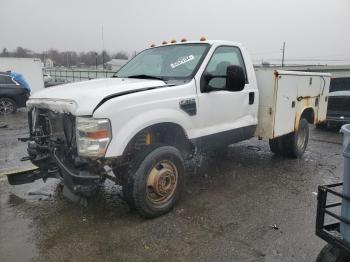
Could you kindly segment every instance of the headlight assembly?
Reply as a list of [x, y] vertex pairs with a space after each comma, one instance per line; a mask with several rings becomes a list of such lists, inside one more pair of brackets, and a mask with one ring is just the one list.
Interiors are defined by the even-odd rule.
[[103, 157], [105, 154], [112, 137], [111, 132], [111, 127], [109, 119], [100, 119], [85, 117], [76, 117], [76, 136], [78, 152], [79, 156], [94, 157]]

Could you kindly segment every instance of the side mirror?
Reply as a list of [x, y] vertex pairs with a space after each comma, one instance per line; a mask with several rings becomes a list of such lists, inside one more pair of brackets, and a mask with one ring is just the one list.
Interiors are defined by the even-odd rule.
[[206, 93], [212, 91], [212, 90], [209, 85], [209, 82], [214, 78], [215, 78], [217, 77], [209, 73], [205, 73], [202, 77], [201, 86], [201, 91]]
[[234, 65], [230, 65], [227, 67], [226, 82], [226, 89], [232, 91], [239, 91], [243, 90], [246, 82], [245, 74], [243, 68], [240, 66]]

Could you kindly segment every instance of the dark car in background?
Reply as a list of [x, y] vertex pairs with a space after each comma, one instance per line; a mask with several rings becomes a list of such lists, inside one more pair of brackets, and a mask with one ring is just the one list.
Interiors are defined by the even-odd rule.
[[17, 112], [17, 108], [24, 107], [26, 106], [26, 101], [29, 99], [30, 91], [22, 86], [22, 85], [13, 79], [8, 73], [4, 72], [0, 72], [0, 115], [5, 115]]
[[339, 126], [350, 122], [350, 77], [343, 77], [341, 78], [332, 78], [330, 85], [330, 89], [328, 105], [327, 114], [327, 122], [329, 126]]

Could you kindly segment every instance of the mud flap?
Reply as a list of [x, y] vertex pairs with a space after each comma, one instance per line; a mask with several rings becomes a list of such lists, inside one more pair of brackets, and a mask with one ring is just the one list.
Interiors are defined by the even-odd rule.
[[17, 170], [2, 174], [7, 176], [8, 181], [10, 185], [19, 185], [23, 184], [32, 183], [37, 180], [43, 178], [48, 178], [48, 174], [42, 173], [38, 167], [34, 168], [21, 170]]

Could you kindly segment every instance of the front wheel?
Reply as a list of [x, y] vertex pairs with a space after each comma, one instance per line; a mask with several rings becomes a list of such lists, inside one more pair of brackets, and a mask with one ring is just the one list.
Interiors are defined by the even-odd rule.
[[140, 215], [146, 218], [152, 218], [157, 217], [168, 212], [172, 209], [179, 198], [183, 186], [184, 174], [184, 162], [179, 150], [171, 146], [160, 146], [153, 149], [145, 155], [144, 153], [136, 155], [134, 160], [131, 163], [128, 174], [127, 183], [123, 187], [123, 193], [128, 204], [136, 209]]

